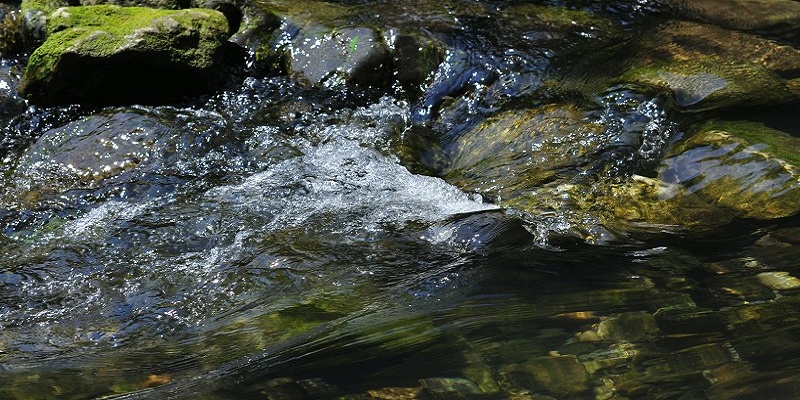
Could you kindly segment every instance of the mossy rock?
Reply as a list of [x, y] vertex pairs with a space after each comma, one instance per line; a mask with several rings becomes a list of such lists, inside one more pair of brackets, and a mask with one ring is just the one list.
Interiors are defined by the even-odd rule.
[[[526, 215], [528, 219], [559, 227], [554, 229], [560, 234], [580, 238], [594, 244], [622, 239], [628, 233], [637, 232], [658, 233], [665, 232], [702, 231], [718, 227], [731, 221], [733, 215], [689, 191], [680, 185], [638, 175], [614, 177], [607, 174], [609, 159], [601, 155], [620, 146], [620, 136], [601, 124], [587, 122], [574, 106], [549, 105], [534, 109], [507, 111], [490, 118], [458, 138], [450, 151], [452, 160], [446, 169], [445, 180], [466, 191], [477, 192], [501, 206]], [[561, 222], [546, 221], [552, 217]]]
[[800, 51], [789, 46], [781, 45], [749, 34], [732, 32], [717, 27], [685, 22], [672, 22], [663, 25], [640, 41], [638, 50], [634, 52], [625, 71], [619, 78], [619, 82], [658, 87], [672, 92], [677, 106], [689, 111], [787, 103], [798, 99], [797, 94], [783, 76], [790, 77], [800, 72]]
[[660, 176], [664, 181], [683, 185], [687, 190], [712, 203], [730, 210], [740, 217], [759, 219], [773, 219], [791, 216], [800, 212], [800, 156], [796, 151], [800, 146], [800, 139], [757, 123], [710, 121], [696, 128], [690, 137], [677, 145], [664, 160], [660, 169]]
[[459, 138], [451, 151], [452, 159], [445, 176], [447, 181], [467, 191], [479, 192], [493, 200], [510, 198], [525, 190], [556, 179], [562, 170], [574, 167], [583, 162], [585, 157], [595, 152], [604, 145], [608, 139], [603, 133], [605, 127], [583, 121], [581, 113], [572, 106], [550, 105], [534, 109], [507, 111], [488, 119]]
[[131, 7], [131, 6], [171, 9], [188, 8], [188, 0], [22, 0], [20, 8], [23, 19], [24, 35], [30, 42], [39, 42], [45, 39], [46, 33], [47, 18], [53, 12], [62, 7], [101, 5], [113, 5]]
[[498, 14], [504, 25], [527, 32], [533, 29], [540, 30], [543, 34], [538, 38], [542, 40], [558, 39], [560, 35], [573, 32], [585, 36], [589, 35], [595, 38], [605, 38], [619, 34], [619, 29], [614, 22], [585, 10], [575, 9], [559, 6], [550, 6], [527, 3], [515, 3], [501, 10]]
[[104, 103], [156, 102], [177, 99], [210, 91], [219, 86], [224, 79], [225, 45], [228, 34], [227, 20], [220, 12], [207, 9], [165, 10], [136, 7], [103, 6], [61, 7], [48, 16], [47, 39], [30, 57], [20, 87], [20, 93], [36, 104], [56, 104], [81, 102]]

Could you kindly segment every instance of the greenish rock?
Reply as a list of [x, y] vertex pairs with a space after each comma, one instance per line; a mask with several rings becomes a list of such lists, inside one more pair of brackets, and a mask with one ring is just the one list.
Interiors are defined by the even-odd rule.
[[427, 394], [435, 398], [449, 398], [453, 399], [468, 398], [483, 394], [478, 386], [473, 382], [469, 380], [461, 378], [426, 378], [419, 381], [423, 389], [423, 393]]
[[601, 133], [605, 131], [602, 126], [585, 122], [576, 108], [569, 106], [549, 105], [537, 109], [508, 111], [490, 118], [458, 139], [452, 152], [452, 161], [447, 169], [445, 177], [447, 181], [468, 191], [478, 192], [492, 200], [501, 202], [519, 195], [523, 191], [556, 179], [561, 169], [573, 167], [580, 163], [582, 159], [607, 143], [610, 139]]
[[713, 24], [734, 30], [765, 32], [796, 32], [800, 27], [800, 3], [792, 0], [769, 0], [763, 1], [737, 0], [666, 0], [662, 2], [678, 15], [685, 18]]
[[44, 40], [48, 16], [57, 9], [63, 7], [98, 5], [113, 5], [131, 7], [131, 6], [171, 9], [188, 8], [188, 0], [22, 0], [21, 5], [21, 11], [24, 29], [24, 35], [29, 41], [38, 42]]
[[798, 99], [797, 93], [782, 76], [794, 76], [800, 69], [800, 52], [796, 49], [745, 33], [733, 32], [716, 27], [686, 22], [671, 22], [663, 25], [650, 34], [637, 41], [638, 50], [634, 51], [623, 74], [619, 77], [618, 82], [662, 88], [672, 92], [677, 107], [692, 111], [785, 103]]
[[617, 144], [618, 136], [608, 134], [606, 126], [586, 121], [574, 106], [549, 105], [534, 109], [509, 111], [498, 114], [459, 137], [451, 150], [451, 161], [445, 170], [445, 180], [465, 190], [478, 193], [503, 207], [519, 211], [535, 219], [550, 215], [558, 216], [561, 222], [550, 225], [561, 227], [559, 233], [582, 238], [592, 243], [617, 240], [627, 232], [704, 231], [728, 223], [733, 217], [731, 213], [690, 192], [680, 184], [637, 175], [633, 175], [612, 179], [601, 174], [593, 179], [582, 179], [582, 171], [609, 168], [597, 154]]
[[529, 3], [514, 3], [502, 9], [497, 17], [502, 19], [504, 25], [530, 32], [534, 29], [540, 33], [536, 37], [537, 41], [556, 39], [565, 33], [574, 32], [590, 36], [596, 39], [616, 35], [619, 29], [612, 21], [585, 10], [568, 8], [561, 6], [552, 6]]
[[677, 145], [663, 161], [660, 170], [660, 178], [666, 182], [683, 185], [687, 190], [711, 203], [730, 210], [738, 216], [765, 220], [786, 217], [797, 214], [800, 209], [800, 157], [795, 150], [800, 146], [800, 139], [757, 123], [711, 121], [696, 128], [691, 136]]
[[645, 312], [628, 312], [613, 316], [598, 323], [596, 329], [597, 333], [602, 339], [612, 341], [618, 342], [622, 341], [627, 342], [639, 342], [651, 340], [661, 333], [652, 314]]
[[206, 9], [164, 10], [135, 7], [104, 6], [60, 7], [47, 18], [47, 39], [30, 57], [20, 87], [20, 93], [38, 105], [82, 102], [107, 103], [154, 102], [177, 99], [210, 91], [224, 82], [225, 46], [228, 30], [226, 19], [220, 12]]
[[589, 390], [589, 382], [590, 376], [584, 365], [579, 362], [575, 356], [549, 356], [535, 358], [520, 364], [510, 364], [501, 368], [500, 374], [507, 381], [502, 383], [511, 387], [526, 389], [535, 393], [551, 395], [560, 398], [570, 398], [583, 393]]
[[23, 31], [23, 20], [18, 9], [8, 4], [0, 4], [0, 58], [5, 58], [18, 53], [23, 49], [24, 42]]
[[125, 7], [144, 7], [164, 9], [178, 9], [190, 7], [190, 0], [80, 0], [80, 6], [105, 5], [115, 5]]
[[763, 284], [773, 290], [792, 290], [800, 288], [800, 279], [784, 271], [772, 271], [768, 272], [764, 272], [757, 275], [758, 280]]
[[560, 215], [569, 226], [567, 235], [581, 238], [590, 243], [601, 244], [608, 241], [620, 240], [630, 233], [652, 233], [693, 231], [700, 232], [718, 227], [731, 221], [732, 214], [705, 201], [679, 185], [666, 183], [662, 180], [635, 175], [621, 181], [572, 184], [547, 184], [508, 199], [501, 203], [504, 207], [519, 210], [529, 215]]
[[96, 188], [103, 181], [137, 167], [154, 153], [157, 141], [170, 132], [167, 127], [152, 119], [134, 113], [120, 113], [109, 116], [97, 115], [46, 132], [22, 156], [3, 192], [4, 203], [32, 207], [69, 190]]

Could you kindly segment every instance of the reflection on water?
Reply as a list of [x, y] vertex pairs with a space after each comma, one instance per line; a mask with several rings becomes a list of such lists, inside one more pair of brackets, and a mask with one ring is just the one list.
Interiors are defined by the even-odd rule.
[[[645, 86], [611, 87], [598, 96], [586, 95], [596, 76], [608, 71], [569, 65], [586, 50], [680, 13], [681, 7], [665, 11], [652, 2], [553, 1], [560, 15], [545, 15], [543, 5], [494, 2], [450, 5], [444, 17], [435, 4], [420, 1], [373, 5], [351, 2], [353, 7], [375, 7], [398, 24], [425, 22], [431, 36], [448, 46], [441, 63], [417, 94], [400, 87], [387, 94], [368, 89], [310, 89], [286, 77], [248, 72], [223, 92], [189, 105], [92, 109], [76, 106], [53, 109], [27, 107], [13, 96], [0, 102], [0, 181], [0, 399], [334, 399], [788, 399], [800, 397], [800, 235], [797, 215], [763, 222], [728, 215], [698, 232], [652, 222], [642, 234], [599, 229], [609, 205], [594, 202], [592, 180], [615, 183], [634, 174], [644, 183], [657, 175], [668, 183], [685, 185], [691, 195], [733, 177], [755, 190], [766, 175], [790, 184], [794, 171], [772, 160], [759, 161], [765, 146], [698, 146], [662, 159], [694, 118], [673, 110], [698, 104], [727, 87], [719, 76], [666, 74], [661, 77], [685, 89], [674, 98]], [[490, 165], [483, 193], [469, 193], [445, 171], [463, 161], [470, 173]], [[476, 137], [503, 123], [531, 134], [491, 148]], [[503, 209], [504, 196], [524, 193], [544, 196], [540, 214]], [[0, 63], [0, 92], [14, 85], [13, 62]], [[550, 165], [532, 184], [528, 175], [509, 185], [509, 175]], [[114, 131], [135, 125], [136, 135], [120, 137]], [[448, 159], [459, 147], [475, 158]], [[780, 114], [781, 125], [792, 125], [797, 117]], [[498, 124], [481, 126], [490, 114]]]

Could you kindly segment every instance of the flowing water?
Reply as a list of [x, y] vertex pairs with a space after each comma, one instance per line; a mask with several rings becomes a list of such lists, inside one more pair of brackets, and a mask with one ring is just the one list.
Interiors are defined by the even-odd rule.
[[[800, 271], [800, 230], [797, 217], [761, 222], [743, 218], [702, 233], [655, 229], [621, 238], [587, 217], [585, 226], [575, 227], [569, 205], [539, 216], [520, 213], [442, 180], [448, 152], [459, 136], [497, 110], [567, 98], [581, 106], [585, 122], [606, 126], [590, 140], [600, 150], [559, 171], [585, 179], [608, 180], [628, 174], [652, 175], [663, 150], [682, 135], [688, 117], [662, 95], [614, 87], [598, 98], [586, 98], [580, 90], [547, 92], [545, 80], [576, 64], [594, 41], [595, 31], [529, 31], [518, 26], [497, 24], [471, 9], [479, 3], [455, 3], [449, 16], [427, 15], [425, 9], [405, 9], [402, 3], [382, 5], [397, 23], [426, 23], [449, 46], [444, 61], [418, 97], [402, 89], [308, 88], [281, 74], [247, 67], [220, 92], [182, 105], [160, 106], [37, 108], [13, 96], [1, 105], [3, 194], [0, 212], [0, 399], [166, 399], [436, 398], [601, 399], [788, 399], [800, 396], [800, 298], [794, 282]], [[650, 2], [550, 2], [603, 14], [631, 33], [668, 17]], [[797, 114], [789, 107], [751, 112], [797, 135]], [[100, 132], [98, 142], [36, 140], [54, 132]], [[13, 90], [20, 62], [6, 59], [0, 69], [1, 89]], [[593, 73], [578, 65], [566, 78], [591, 87]], [[503, 10], [504, 2], [486, 3], [481, 9]], [[80, 166], [85, 154], [95, 154], [95, 164]], [[46, 167], [53, 158], [69, 168]], [[677, 106], [694, 104], [700, 98], [690, 98]]]

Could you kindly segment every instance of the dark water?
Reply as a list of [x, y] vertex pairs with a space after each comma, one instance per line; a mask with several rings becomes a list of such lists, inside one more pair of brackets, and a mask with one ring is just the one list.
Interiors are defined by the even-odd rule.
[[[398, 24], [419, 22], [450, 47], [435, 77], [416, 95], [400, 88], [381, 90], [357, 88], [309, 89], [278, 73], [253, 67], [235, 76], [225, 91], [181, 105], [161, 106], [36, 108], [13, 96], [1, 106], [3, 198], [0, 222], [0, 399], [301, 399], [305, 398], [722, 399], [792, 399], [800, 396], [800, 219], [792, 217], [763, 222], [743, 218], [706, 232], [655, 230], [614, 237], [591, 222], [575, 228], [566, 206], [560, 213], [532, 216], [498, 207], [475, 193], [467, 193], [439, 178], [447, 150], [464, 131], [498, 110], [567, 99], [581, 105], [587, 122], [603, 122], [608, 129], [595, 140], [609, 145], [569, 172], [607, 180], [627, 174], [652, 175], [662, 151], [697, 115], [680, 112], [663, 94], [615, 87], [599, 98], [584, 95], [597, 73], [580, 64], [589, 49], [605, 48], [605, 34], [583, 29], [530, 30], [490, 18], [506, 11], [512, 2], [454, 3], [447, 15], [399, 2], [380, 4], [379, 13]], [[25, 153], [44, 132], [66, 126], [89, 115], [98, 127], [145, 127], [141, 134], [117, 142], [135, 168], [94, 166], [98, 180], [29, 167], [54, 155], [45, 148]], [[626, 39], [670, 16], [670, 11], [650, 2], [545, 2], [611, 18]], [[797, 116], [792, 107], [739, 110], [797, 135]], [[5, 60], [0, 77], [13, 90], [20, 62]], [[546, 80], [560, 74], [577, 89], [548, 90]], [[767, 32], [791, 43], [792, 33]], [[353, 1], [352, 7], [374, 7]]]

